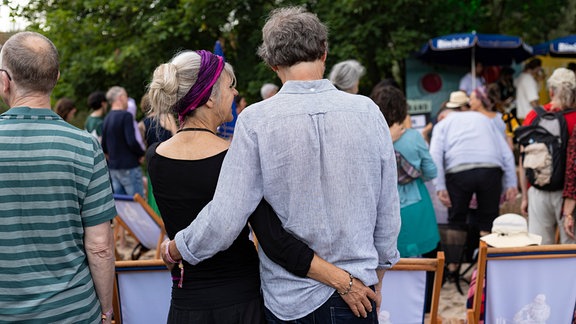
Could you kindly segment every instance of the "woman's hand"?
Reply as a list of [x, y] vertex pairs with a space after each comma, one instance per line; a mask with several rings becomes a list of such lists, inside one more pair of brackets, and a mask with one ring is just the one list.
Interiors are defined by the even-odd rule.
[[373, 311], [371, 301], [372, 300], [376, 301], [378, 296], [372, 289], [364, 285], [362, 281], [361, 281], [354, 277], [352, 287], [350, 291], [346, 294], [341, 296], [342, 298], [353, 312], [355, 316], [360, 317], [366, 318], [368, 313]]
[[169, 248], [170, 240], [166, 239], [167, 240], [163, 241], [160, 247], [160, 255], [163, 261], [167, 267], [170, 271], [174, 268], [175, 264], [173, 261], [172, 263], [173, 259], [167, 253], [169, 252]]

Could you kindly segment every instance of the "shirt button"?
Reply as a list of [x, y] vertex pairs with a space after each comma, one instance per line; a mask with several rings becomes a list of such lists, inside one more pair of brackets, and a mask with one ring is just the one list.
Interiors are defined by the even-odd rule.
[[313, 92], [315, 91], [315, 88], [310, 88], [310, 91]]

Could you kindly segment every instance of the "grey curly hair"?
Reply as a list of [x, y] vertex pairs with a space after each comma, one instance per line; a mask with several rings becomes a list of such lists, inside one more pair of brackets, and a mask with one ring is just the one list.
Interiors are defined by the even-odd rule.
[[327, 52], [328, 46], [328, 29], [319, 19], [315, 14], [308, 12], [302, 7], [287, 7], [273, 10], [262, 30], [263, 42], [257, 52], [264, 62], [270, 66], [291, 66], [301, 62], [311, 62], [321, 58]]

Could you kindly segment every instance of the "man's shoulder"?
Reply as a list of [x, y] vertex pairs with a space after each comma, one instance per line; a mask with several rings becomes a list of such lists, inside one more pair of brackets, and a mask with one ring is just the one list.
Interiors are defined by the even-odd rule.
[[[363, 95], [356, 94], [352, 94], [342, 91], [331, 91], [319, 100], [311, 101], [307, 101], [305, 97], [301, 100], [287, 100], [277, 95], [268, 99], [255, 103], [245, 108], [238, 118], [254, 120], [274, 118], [295, 113], [310, 113], [314, 110], [320, 112], [337, 111], [364, 112], [369, 111], [381, 115], [378, 107], [370, 98]], [[313, 105], [307, 104], [310, 102], [321, 102]]]
[[471, 80], [472, 79], [472, 75], [471, 72], [467, 72], [469, 73], [464, 74], [461, 78], [460, 80], [463, 81], [467, 81], [469, 79]]
[[85, 130], [77, 127], [73, 125], [66, 123], [65, 126], [66, 130], [64, 132], [73, 133], [75, 138], [78, 140], [87, 144], [93, 144], [98, 141], [89, 133]]
[[121, 110], [113, 109], [115, 110], [111, 110], [107, 113], [105, 118], [103, 119], [113, 118], [117, 118], [121, 116], [132, 115], [126, 110]]
[[535, 118], [536, 116], [536, 112], [533, 110], [535, 109], [531, 109], [526, 115], [524, 120], [522, 124], [524, 126], [530, 125]]
[[523, 72], [519, 74], [514, 80], [514, 82], [515, 84], [523, 82], [525, 79], [526, 81], [527, 76], [529, 76], [529, 74], [525, 72]]
[[111, 111], [107, 113], [103, 120], [103, 123], [108, 124], [106, 123], [116, 122], [128, 118], [128, 117], [132, 119], [132, 116], [128, 111], [124, 110], [111, 110]]
[[488, 122], [491, 120], [485, 116], [481, 113], [474, 111], [463, 111], [461, 112], [453, 112], [448, 115], [443, 121], [445, 120], [447, 125], [452, 125], [450, 126], [457, 127], [466, 128], [470, 127], [470, 123], [479, 123]]
[[327, 101], [325, 106], [329, 108], [334, 108], [334, 110], [346, 111], [354, 113], [364, 113], [368, 112], [377, 113], [378, 117], [382, 115], [379, 108], [372, 99], [367, 96], [360, 94], [353, 94], [343, 91], [337, 91], [334, 93], [326, 96]]

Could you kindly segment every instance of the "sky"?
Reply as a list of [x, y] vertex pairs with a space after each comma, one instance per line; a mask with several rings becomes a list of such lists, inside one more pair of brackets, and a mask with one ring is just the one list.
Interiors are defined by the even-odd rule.
[[[7, 32], [12, 31], [21, 30], [25, 28], [27, 24], [24, 20], [20, 20], [12, 21], [9, 15], [10, 11], [9, 7], [1, 4], [0, 5], [0, 32]], [[12, 0], [9, 2], [16, 4], [26, 4], [29, 0]], [[0, 0], [0, 4], [3, 1]]]

